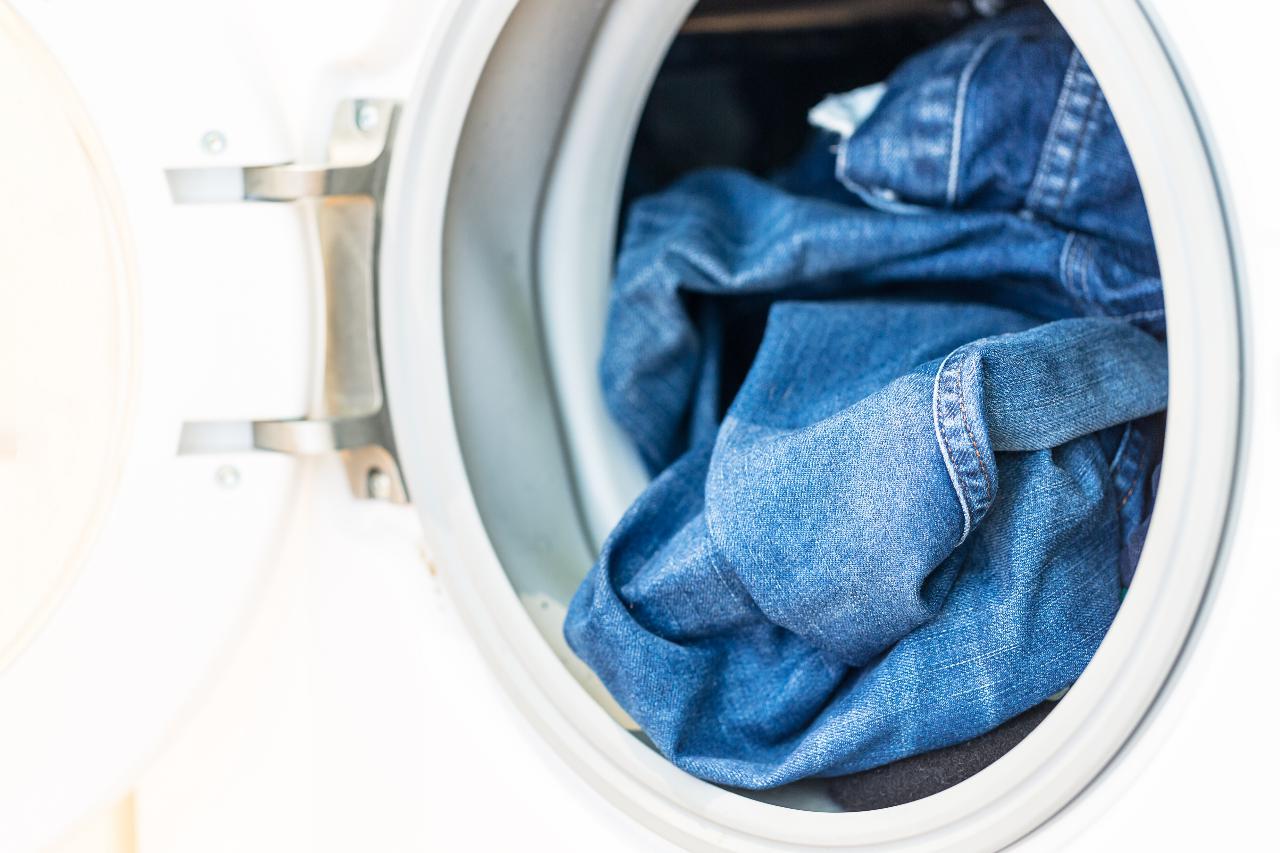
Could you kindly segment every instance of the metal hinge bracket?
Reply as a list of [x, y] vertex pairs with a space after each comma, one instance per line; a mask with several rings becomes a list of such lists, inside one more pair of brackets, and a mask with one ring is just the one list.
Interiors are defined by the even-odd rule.
[[[337, 453], [344, 459], [352, 491], [359, 497], [404, 502], [408, 500], [391, 425], [381, 362], [378, 320], [378, 275], [382, 212], [392, 143], [399, 109], [394, 100], [345, 100], [338, 107], [330, 139], [327, 163], [315, 165], [293, 163], [242, 167], [243, 202], [304, 203], [313, 206], [323, 264], [325, 323], [323, 342], [323, 391], [307, 418], [252, 422], [252, 442], [256, 449], [303, 455]], [[215, 200], [196, 197], [182, 191], [194, 169], [169, 174], [175, 201]]]

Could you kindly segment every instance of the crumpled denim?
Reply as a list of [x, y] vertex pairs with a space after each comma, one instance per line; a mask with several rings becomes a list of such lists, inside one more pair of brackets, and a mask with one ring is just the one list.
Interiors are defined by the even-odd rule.
[[743, 788], [771, 787], [801, 778], [851, 773], [978, 736], [1068, 686], [1079, 676], [1110, 624], [1149, 509], [1167, 383], [1159, 273], [1137, 180], [1096, 82], [1057, 23], [1043, 10], [1029, 8], [984, 23], [907, 62], [888, 82], [878, 106], [848, 138], [828, 138], [772, 182], [721, 169], [697, 173], [634, 206], [627, 223], [611, 302], [601, 374], [607, 404], [657, 477], [619, 523], [570, 605], [565, 637], [666, 757], [701, 778]]

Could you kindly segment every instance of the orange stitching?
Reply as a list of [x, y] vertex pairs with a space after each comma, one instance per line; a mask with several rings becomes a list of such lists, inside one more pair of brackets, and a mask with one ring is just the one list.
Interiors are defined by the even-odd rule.
[[970, 426], [967, 415], [963, 381], [958, 386], [958, 394], [962, 419], [981, 469], [986, 487], [987, 497], [989, 497], [992, 490], [991, 479], [982, 455], [977, 445], [975, 436]]
[[[1130, 486], [1120, 501], [1117, 507], [1118, 512], [1122, 510], [1134, 492], [1137, 484], [1143, 478], [1136, 476]], [[1147, 458], [1149, 450], [1149, 443], [1145, 443], [1136, 466], [1140, 472]]]

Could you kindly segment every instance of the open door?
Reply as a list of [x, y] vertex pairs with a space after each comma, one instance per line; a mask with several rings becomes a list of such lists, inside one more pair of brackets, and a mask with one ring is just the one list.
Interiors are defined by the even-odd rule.
[[55, 43], [6, 5], [0, 7], [0, 108], [7, 119], [0, 140], [0, 486], [0, 821], [5, 849], [39, 849], [63, 836], [81, 816], [116, 804], [198, 691], [234, 637], [292, 512], [300, 470], [295, 460], [274, 454], [225, 454], [195, 459], [179, 455], [179, 437], [193, 387], [200, 387], [199, 362], [184, 356], [193, 343], [179, 310], [185, 265], [198, 263], [167, 240], [172, 213], [161, 170], [150, 164], [146, 128], [105, 132], [116, 102], [81, 97], [87, 68], [104, 69], [102, 60], [63, 38], [57, 56], [44, 45]]

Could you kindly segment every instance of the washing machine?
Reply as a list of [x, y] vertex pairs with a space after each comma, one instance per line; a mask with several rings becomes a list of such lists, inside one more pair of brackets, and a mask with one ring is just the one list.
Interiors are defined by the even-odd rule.
[[1136, 578], [1096, 657], [1048, 719], [995, 765], [932, 797], [874, 812], [839, 813], [815, 783], [756, 793], [724, 789], [682, 773], [656, 752], [560, 638], [565, 605], [607, 531], [646, 482], [642, 467], [606, 414], [595, 377], [629, 151], [663, 58], [679, 33], [892, 20], [945, 4], [958, 16], [1001, 5], [897, 0], [714, 3], [689, 0], [222, 0], [216, 3], [14, 0], [0, 7], [2, 398], [0, 409], [0, 849], [129, 851], [570, 850], [987, 850], [1260, 849], [1274, 843], [1275, 604], [1280, 598], [1274, 534], [1280, 412], [1280, 234], [1277, 112], [1270, 96], [1280, 12], [1245, 0], [1049, 0], [1104, 87], [1142, 182], [1164, 279], [1171, 384], [1160, 491]]

